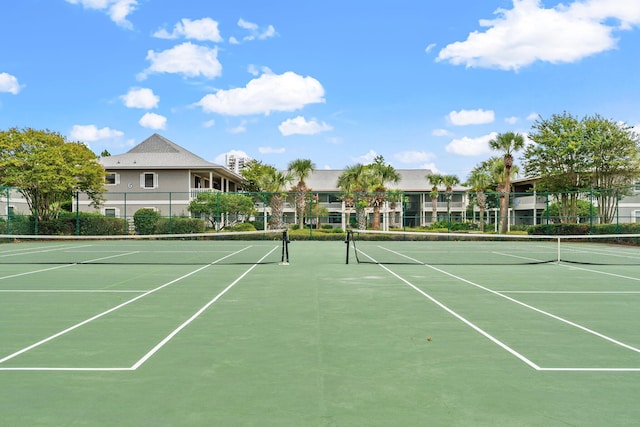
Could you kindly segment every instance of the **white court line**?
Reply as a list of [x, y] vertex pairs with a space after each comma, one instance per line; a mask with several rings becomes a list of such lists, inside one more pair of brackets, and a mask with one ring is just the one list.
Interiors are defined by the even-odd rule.
[[148, 291], [146, 290], [114, 290], [104, 289], [92, 290], [82, 289], [78, 290], [68, 289], [57, 289], [52, 290], [44, 289], [8, 289], [6, 290], [0, 289], [0, 293], [143, 293]]
[[256, 263], [254, 264], [234, 281], [205, 305], [182, 324], [161, 341], [130, 368], [133, 370], [137, 369], [158, 351], [176, 335], [196, 319], [206, 310], [217, 301], [226, 293], [248, 274], [261, 262], [279, 247], [275, 247], [270, 251]]
[[[529, 309], [562, 322], [622, 347], [640, 354], [640, 349], [621, 342], [605, 335], [568, 320], [522, 302], [496, 291], [490, 289], [448, 272], [431, 265], [425, 264], [424, 265], [443, 274], [515, 303]], [[472, 328], [480, 333], [530, 366], [539, 371], [544, 370], [549, 370], [560, 371], [564, 370], [581, 371], [610, 371], [612, 368], [543, 368], [534, 363], [524, 356], [490, 335], [480, 328], [456, 313], [403, 278], [380, 263], [379, 265], [393, 275], [407, 284], [448, 312], [456, 317]], [[383, 249], [398, 255], [417, 262], [416, 260], [396, 251], [381, 247]], [[618, 368], [617, 371], [640, 371], [640, 368]], [[363, 253], [366, 256], [375, 261], [374, 259]]]
[[640, 294], [640, 291], [538, 291], [516, 290], [500, 290], [499, 293], [520, 294], [565, 294], [588, 295], [592, 294], [597, 295], [606, 295], [629, 294]]
[[[195, 270], [177, 278], [158, 287], [148, 291], [114, 307], [85, 320], [59, 332], [11, 354], [0, 359], [0, 364], [1, 364], [31, 350], [39, 346], [55, 339], [76, 329], [132, 303], [153, 293], [201, 271], [225, 259], [250, 248], [250, 246], [248, 246], [213, 262], [205, 265]], [[9, 368], [0, 368], [0, 370], [6, 370]]]
[[[532, 361], [510, 347], [462, 316], [416, 286], [401, 276], [391, 270], [382, 264], [377, 264], [382, 268], [395, 277], [428, 299], [432, 302], [476, 331], [505, 350], [531, 367], [539, 371], [540, 367]], [[377, 263], [373, 258], [358, 249], [361, 253]]]
[[[39, 273], [73, 266], [78, 265], [78, 263], [70, 263], [68, 264], [60, 265], [52, 267], [14, 274], [0, 277], [0, 281], [1, 280]], [[94, 260], [83, 261], [83, 263], [87, 263], [94, 262], [115, 257], [120, 256], [130, 255], [138, 252], [129, 252], [120, 254], [106, 257], [92, 259]], [[75, 246], [70, 248], [64, 247], [59, 247], [55, 249], [56, 250], [65, 250], [92, 246], [90, 245], [84, 245], [80, 246]], [[30, 252], [34, 253], [49, 252], [54, 251], [54, 249], [51, 249], [46, 251], [42, 251]], [[24, 255], [22, 254], [12, 254], [7, 256], [18, 255]]]

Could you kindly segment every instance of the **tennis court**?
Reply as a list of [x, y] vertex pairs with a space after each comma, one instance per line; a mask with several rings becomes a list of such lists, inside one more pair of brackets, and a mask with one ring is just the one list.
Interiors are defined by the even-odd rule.
[[[358, 241], [358, 258], [371, 263], [345, 263], [347, 245], [342, 241], [293, 241], [289, 246], [291, 262], [283, 264], [284, 243], [277, 239], [242, 241], [151, 240], [147, 241], [61, 241], [0, 244], [0, 378], [3, 396], [0, 403], [4, 424], [15, 426], [56, 425], [148, 425], [365, 426], [452, 425], [496, 426], [635, 425], [640, 415], [640, 264], [640, 247], [580, 244], [579, 253], [589, 252], [602, 265], [561, 262], [500, 262], [494, 258], [512, 259], [518, 245], [534, 244], [516, 256], [536, 259], [548, 242], [469, 242]], [[472, 257], [473, 253], [492, 253], [491, 265]], [[439, 252], [447, 252], [447, 262], [428, 262]], [[611, 252], [624, 262], [603, 262]], [[449, 259], [458, 252], [459, 263]], [[399, 262], [404, 257], [418, 262]]]

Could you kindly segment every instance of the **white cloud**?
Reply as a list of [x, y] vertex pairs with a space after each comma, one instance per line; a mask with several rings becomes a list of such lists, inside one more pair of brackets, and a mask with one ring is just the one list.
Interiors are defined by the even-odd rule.
[[218, 52], [217, 48], [210, 49], [204, 46], [195, 45], [189, 42], [186, 42], [170, 49], [160, 52], [148, 51], [146, 59], [151, 62], [151, 66], [139, 75], [139, 79], [145, 79], [149, 74], [156, 73], [171, 73], [182, 74], [188, 77], [195, 77], [202, 76], [208, 78], [214, 78], [220, 76], [222, 71], [222, 66], [218, 60], [217, 56]]
[[[268, 25], [265, 29], [261, 30], [258, 24], [250, 22], [240, 18], [237, 23], [239, 27], [250, 32], [250, 35], [243, 37], [243, 41], [262, 40], [274, 37], [277, 34], [274, 25]], [[235, 44], [239, 43], [238, 39], [234, 37], [230, 38], [230, 43]]]
[[302, 77], [290, 71], [280, 75], [270, 74], [264, 74], [258, 78], [252, 80], [243, 88], [238, 88], [227, 90], [220, 90], [213, 94], [205, 95], [196, 105], [201, 106], [203, 111], [227, 115], [242, 115], [263, 114], [267, 115], [273, 111], [293, 111], [303, 108], [306, 104], [319, 103], [324, 103], [324, 89], [318, 81], [311, 77]]
[[261, 154], [281, 154], [285, 152], [285, 148], [262, 147], [261, 147], [259, 147], [258, 150]]
[[165, 39], [176, 39], [180, 37], [201, 41], [219, 42], [223, 41], [218, 28], [218, 22], [213, 20], [210, 18], [206, 18], [195, 20], [191, 20], [185, 18], [175, 25], [172, 32], [170, 33], [164, 28], [159, 30], [154, 33], [154, 37]]
[[631, 128], [631, 131], [635, 133], [636, 135], [640, 136], [640, 123], [638, 124], [637, 124]]
[[239, 150], [230, 150], [230, 151], [220, 154], [219, 155], [215, 157], [214, 162], [215, 163], [226, 166], [227, 162], [227, 157], [230, 156], [234, 156], [237, 158], [246, 158], [251, 159], [251, 158], [246, 152]]
[[20, 85], [17, 78], [14, 76], [4, 72], [0, 74], [0, 92], [5, 92], [10, 93], [15, 95], [19, 93], [23, 86]]
[[132, 28], [132, 24], [127, 20], [127, 16], [133, 12], [138, 4], [138, 0], [66, 0], [68, 3], [76, 5], [81, 5], [86, 9], [92, 9], [106, 12], [110, 17], [113, 22], [122, 27], [130, 29]]
[[378, 155], [378, 153], [374, 150], [370, 150], [370, 151], [358, 157], [354, 158], [352, 158], [352, 161], [362, 164], [371, 164]]
[[432, 153], [425, 151], [402, 151], [394, 154], [394, 158], [400, 163], [407, 164], [413, 164], [417, 163], [426, 162], [432, 160], [436, 157], [434, 153]]
[[428, 53], [433, 50], [436, 46], [436, 44], [434, 43], [429, 44], [425, 49], [425, 52]]
[[513, 117], [509, 117], [505, 118], [505, 122], [508, 124], [514, 125], [515, 124], [519, 121], [519, 119], [518, 117], [512, 116]]
[[537, 120], [540, 116], [538, 113], [532, 112], [534, 113], [529, 114], [526, 119], [529, 121], [533, 121]]
[[283, 136], [288, 136], [297, 134], [306, 135], [312, 135], [328, 131], [330, 131], [334, 128], [324, 122], [320, 123], [315, 119], [308, 121], [302, 116], [298, 116], [292, 119], [288, 119], [281, 123], [278, 128]]
[[247, 131], [247, 121], [243, 119], [240, 124], [234, 127], [228, 129], [229, 133], [234, 134], [238, 134], [243, 133]]
[[432, 135], [435, 136], [441, 136], [439, 137], [446, 136], [452, 136], [452, 133], [449, 131], [445, 129], [436, 129], [432, 131]]
[[123, 136], [123, 132], [106, 127], [99, 129], [94, 125], [74, 125], [70, 133], [71, 139], [86, 142], [92, 142], [119, 138]]
[[152, 129], [157, 130], [162, 130], [166, 128], [167, 118], [161, 115], [153, 113], [145, 113], [138, 123], [143, 127]]
[[[552, 8], [544, 8], [539, 0], [513, 0], [513, 9], [496, 9], [495, 19], [478, 21], [481, 27], [487, 28], [485, 32], [475, 31], [471, 32], [465, 41], [457, 42], [448, 45], [439, 52], [437, 61], [447, 61], [455, 65], [463, 65], [470, 67], [497, 68], [507, 70], [517, 70], [538, 61], [554, 63], [570, 63], [616, 47], [617, 40], [613, 34], [614, 30], [627, 30], [640, 24], [640, 2], [625, 0], [594, 0], [574, 1], [568, 4], [561, 3]], [[614, 27], [614, 21], [620, 24]]]
[[449, 113], [448, 118], [453, 125], [459, 126], [483, 124], [492, 123], [495, 118], [495, 113], [491, 110], [486, 111], [482, 109], [477, 110], [469, 110], [453, 111]]
[[475, 138], [465, 137], [452, 140], [445, 148], [448, 153], [465, 156], [477, 156], [491, 153], [492, 151], [488, 143], [498, 135], [495, 131], [490, 134]]
[[131, 108], [150, 109], [158, 107], [159, 97], [155, 95], [151, 89], [147, 88], [131, 88], [128, 93], [120, 97], [126, 107]]
[[212, 119], [212, 120], [205, 121], [203, 124], [203, 127], [207, 128], [211, 128], [211, 127], [215, 126], [216, 121]]

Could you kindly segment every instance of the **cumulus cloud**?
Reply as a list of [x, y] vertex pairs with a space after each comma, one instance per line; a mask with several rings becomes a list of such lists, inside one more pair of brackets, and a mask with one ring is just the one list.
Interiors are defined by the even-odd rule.
[[539, 0], [513, 0], [513, 9], [496, 9], [495, 19], [480, 20], [479, 24], [486, 31], [472, 31], [465, 41], [460, 41], [449, 44], [440, 51], [437, 60], [468, 67], [494, 68], [508, 70], [517, 70], [538, 61], [553, 63], [572, 63], [592, 55], [615, 48], [617, 43], [614, 32], [624, 30], [628, 30], [640, 24], [640, 2], [625, 0], [589, 0], [561, 3], [551, 8], [545, 8]]
[[[267, 39], [273, 37], [277, 34], [274, 25], [269, 25], [262, 30], [258, 24], [250, 22], [240, 18], [237, 23], [239, 27], [250, 32], [250, 34], [242, 38], [243, 41], [262, 40]], [[240, 43], [238, 39], [234, 37], [230, 38], [231, 43], [235, 44]]]
[[475, 156], [484, 155], [492, 152], [492, 151], [488, 143], [498, 135], [495, 131], [490, 134], [475, 138], [465, 137], [452, 140], [445, 148], [448, 153], [465, 156]]
[[163, 28], [154, 33], [154, 37], [165, 39], [176, 39], [182, 37], [200, 41], [221, 42], [223, 41], [218, 28], [218, 22], [213, 20], [210, 18], [206, 18], [195, 20], [191, 20], [185, 18], [175, 25], [172, 31], [170, 32]]
[[351, 159], [355, 162], [362, 164], [371, 164], [378, 155], [378, 153], [373, 149], [368, 152], [360, 156]]
[[160, 52], [148, 51], [146, 59], [151, 62], [150, 66], [137, 77], [142, 80], [146, 78], [149, 74], [158, 73], [169, 73], [182, 74], [187, 77], [196, 77], [201, 76], [212, 79], [221, 75], [222, 70], [222, 66], [217, 57], [218, 52], [217, 48], [210, 48], [186, 42], [170, 49]]
[[138, 4], [138, 0], [66, 0], [68, 3], [76, 5], [81, 5], [86, 9], [92, 9], [101, 11], [107, 13], [112, 21], [118, 25], [125, 28], [132, 29], [132, 24], [127, 19], [128, 15], [132, 13]]
[[413, 151], [409, 150], [396, 153], [393, 157], [400, 163], [407, 164], [412, 164], [426, 162], [432, 160], [436, 157], [434, 153], [429, 152], [425, 151]]
[[167, 118], [161, 115], [153, 113], [145, 113], [138, 123], [143, 127], [156, 130], [162, 130], [166, 128]]
[[285, 148], [276, 148], [270, 147], [266, 146], [268, 147], [259, 147], [258, 150], [261, 154], [281, 154], [285, 152]]
[[324, 103], [324, 89], [318, 81], [311, 77], [303, 77], [292, 72], [287, 72], [281, 75], [269, 74], [264, 74], [258, 78], [252, 80], [243, 88], [238, 88], [227, 90], [220, 90], [214, 94], [205, 95], [196, 105], [202, 107], [203, 111], [231, 116], [261, 114], [267, 115], [274, 111], [293, 111], [303, 108], [306, 104], [319, 103]]
[[14, 76], [4, 72], [0, 74], [0, 92], [5, 92], [10, 93], [16, 95], [21, 91], [22, 87], [19, 83], [17, 78]]
[[156, 108], [159, 102], [159, 97], [153, 93], [152, 89], [146, 88], [131, 88], [128, 93], [120, 97], [126, 107], [131, 108], [149, 109]]
[[242, 120], [241, 123], [234, 127], [228, 129], [228, 132], [232, 134], [238, 134], [243, 133], [247, 131], [247, 120]]
[[540, 116], [538, 113], [532, 112], [534, 113], [529, 114], [526, 119], [529, 121], [533, 121], [537, 120]]
[[315, 119], [308, 121], [302, 116], [298, 116], [292, 119], [288, 119], [281, 123], [278, 128], [283, 136], [288, 136], [297, 134], [306, 135], [312, 135], [332, 130], [334, 128], [324, 122], [320, 123]]
[[509, 117], [505, 118], [505, 122], [512, 125], [517, 123], [519, 120], [519, 118], [518, 117], [512, 116], [513, 117]]
[[84, 142], [92, 142], [119, 138], [123, 136], [123, 132], [106, 127], [99, 129], [94, 125], [74, 125], [70, 133], [71, 139]]
[[495, 113], [491, 110], [486, 111], [482, 109], [477, 110], [469, 110], [453, 111], [449, 113], [448, 118], [453, 125], [460, 126], [483, 124], [492, 123], [495, 118]]

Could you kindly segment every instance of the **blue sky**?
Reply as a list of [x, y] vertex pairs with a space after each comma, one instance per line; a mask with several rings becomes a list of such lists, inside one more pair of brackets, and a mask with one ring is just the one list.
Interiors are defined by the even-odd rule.
[[283, 169], [296, 158], [311, 158], [318, 168], [340, 169], [356, 163], [368, 163], [377, 154], [398, 169], [425, 168], [466, 178], [471, 168], [492, 155], [487, 142], [498, 132], [513, 131], [527, 133], [535, 119], [566, 111], [579, 117], [596, 114], [640, 128], [640, 0], [457, 0], [439, 1], [413, 0], [324, 0], [318, 3], [295, 0], [212, 2], [193, 0], [5, 0], [0, 7], [0, 128], [25, 127], [55, 130], [74, 140], [86, 142], [98, 155], [103, 149], [118, 155], [156, 132], [210, 161], [223, 162], [225, 153], [243, 154]]

